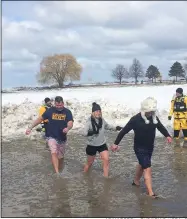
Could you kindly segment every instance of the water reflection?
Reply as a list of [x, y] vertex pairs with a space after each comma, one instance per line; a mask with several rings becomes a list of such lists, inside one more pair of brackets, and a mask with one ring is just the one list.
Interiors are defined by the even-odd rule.
[[[2, 159], [2, 199], [3, 217], [9, 217], [14, 216], [21, 217], [25, 216], [36, 217], [162, 217], [175, 217], [184, 216], [187, 212], [187, 203], [186, 199], [187, 189], [187, 152], [186, 148], [173, 148], [165, 144], [164, 139], [156, 139], [157, 143], [153, 157], [153, 185], [155, 192], [164, 197], [158, 200], [153, 200], [145, 195], [145, 187], [142, 180], [141, 187], [138, 189], [131, 185], [137, 161], [131, 146], [125, 146], [125, 143], [132, 145], [133, 140], [132, 136], [127, 137], [124, 145], [119, 153], [110, 153], [111, 168], [110, 171], [112, 179], [104, 179], [102, 176], [102, 165], [99, 161], [95, 164], [88, 175], [82, 174], [83, 166], [86, 160], [85, 149], [85, 139], [75, 135], [69, 139], [70, 148], [67, 152], [65, 162], [68, 168], [67, 172], [64, 177], [58, 180], [54, 177], [49, 152], [44, 151], [44, 145], [39, 143], [23, 139], [7, 143], [3, 142]], [[108, 137], [112, 143], [114, 137], [110, 134]]]
[[55, 180], [53, 186], [52, 190], [54, 194], [55, 198], [53, 199], [53, 203], [51, 207], [52, 211], [51, 216], [54, 217], [72, 217], [70, 202], [70, 195], [68, 189], [69, 179], [64, 179], [63, 178]]
[[181, 177], [185, 177], [186, 179], [187, 175], [187, 148], [185, 147], [174, 147], [174, 149], [173, 166], [174, 173], [176, 177], [176, 179], [180, 177], [181, 179]]
[[152, 213], [153, 210], [152, 201], [148, 196], [147, 198], [144, 194], [143, 196], [140, 188], [135, 188], [133, 189], [135, 194], [137, 198], [139, 210], [139, 217], [151, 217], [153, 216]]
[[90, 174], [85, 175], [84, 179], [85, 179], [87, 187], [87, 198], [89, 205], [88, 213], [88, 217], [98, 217], [104, 215], [108, 215], [109, 205], [109, 199], [110, 201], [109, 194], [111, 186], [111, 180], [109, 179], [103, 179], [99, 181], [97, 177], [95, 179], [92, 174], [88, 173]]

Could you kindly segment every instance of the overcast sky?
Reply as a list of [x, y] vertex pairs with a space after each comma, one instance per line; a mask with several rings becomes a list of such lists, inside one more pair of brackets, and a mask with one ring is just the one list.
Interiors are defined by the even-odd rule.
[[111, 81], [111, 70], [118, 64], [124, 64], [128, 69], [131, 64], [133, 58], [139, 59], [143, 66], [145, 71], [150, 64], [156, 65], [165, 78], [167, 76], [171, 65], [176, 61], [183, 63], [187, 53], [187, 2], [168, 1], [162, 2], [139, 2], [122, 1], [100, 2], [96, 1], [88, 2], [72, 2], [54, 1], [20, 2], [17, 1], [13, 2], [2, 2], [3, 11], [2, 24], [3, 62], [3, 87], [10, 87], [24, 85], [37, 85], [35, 76], [39, 68], [39, 64], [43, 56], [51, 55], [57, 53], [72, 53], [83, 66], [83, 72], [81, 78], [81, 82], [98, 81]]

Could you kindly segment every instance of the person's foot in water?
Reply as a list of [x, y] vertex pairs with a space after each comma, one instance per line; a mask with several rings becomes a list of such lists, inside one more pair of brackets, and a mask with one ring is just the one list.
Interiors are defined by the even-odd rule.
[[148, 196], [155, 199], [159, 198], [158, 195], [156, 195], [155, 193], [151, 195], [149, 194], [146, 195]]

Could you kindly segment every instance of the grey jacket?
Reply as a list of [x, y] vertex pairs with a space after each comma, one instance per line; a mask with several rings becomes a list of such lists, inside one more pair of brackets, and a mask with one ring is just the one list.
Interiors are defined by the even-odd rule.
[[[92, 127], [91, 118], [90, 116], [87, 120], [85, 127], [83, 131], [83, 135], [88, 137], [87, 138], [88, 140], [87, 139], [87, 144], [91, 146], [100, 146], [106, 143], [105, 130], [116, 130], [116, 127], [113, 126], [108, 124], [102, 117], [103, 122], [102, 127], [103, 128], [99, 129], [99, 134], [95, 134], [91, 136], [87, 136], [88, 135], [88, 131], [93, 131]], [[97, 118], [96, 120], [97, 124], [99, 121]]]

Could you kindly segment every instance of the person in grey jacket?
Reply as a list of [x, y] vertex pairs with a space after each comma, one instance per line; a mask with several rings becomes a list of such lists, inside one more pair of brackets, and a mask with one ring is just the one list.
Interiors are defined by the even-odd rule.
[[111, 125], [108, 124], [102, 117], [101, 107], [96, 103], [94, 102], [92, 105], [92, 114], [88, 119], [85, 126], [83, 133], [84, 136], [87, 136], [88, 141], [87, 142], [86, 152], [87, 156], [87, 162], [84, 167], [84, 172], [88, 172], [89, 169], [92, 165], [94, 161], [97, 152], [99, 152], [101, 158], [103, 162], [103, 172], [104, 177], [108, 177], [109, 167], [109, 157], [108, 148], [106, 143], [105, 130], [116, 130], [118, 131], [122, 129], [120, 126], [115, 127]]

